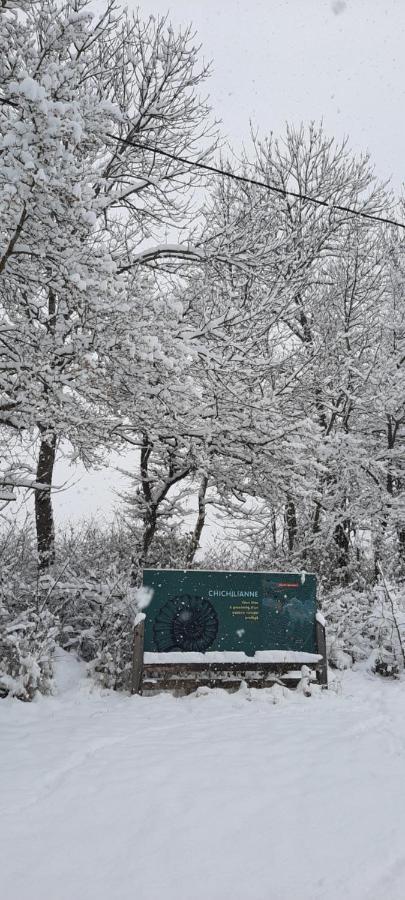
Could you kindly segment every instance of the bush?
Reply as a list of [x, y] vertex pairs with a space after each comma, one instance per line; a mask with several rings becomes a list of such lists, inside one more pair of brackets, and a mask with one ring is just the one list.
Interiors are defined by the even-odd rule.
[[51, 693], [53, 670], [53, 658], [58, 627], [57, 619], [46, 609], [38, 609], [38, 606], [31, 606], [15, 617], [3, 604], [0, 611], [0, 695], [4, 696], [9, 694], [23, 700], [31, 700], [37, 691], [44, 694]]
[[323, 599], [322, 608], [327, 621], [328, 656], [330, 664], [338, 668], [346, 668], [361, 660], [372, 659], [372, 670], [379, 674], [395, 676], [404, 668], [405, 618], [404, 586], [391, 587], [381, 580], [376, 586], [360, 592], [352, 587], [336, 588], [326, 593]]
[[0, 535], [0, 696], [11, 695], [23, 700], [31, 700], [36, 692], [49, 693], [51, 689], [53, 670], [53, 658], [59, 627], [58, 619], [49, 609], [40, 591], [37, 579], [35, 556], [31, 530], [27, 521], [18, 530], [11, 526]]
[[[43, 693], [50, 691], [53, 669], [52, 659], [56, 642], [65, 650], [74, 652], [89, 665], [89, 672], [102, 686], [120, 690], [129, 687], [132, 652], [133, 625], [137, 601], [135, 592], [131, 585], [131, 555], [134, 545], [134, 535], [114, 524], [104, 530], [92, 522], [76, 533], [70, 528], [57, 543], [56, 564], [38, 580], [36, 561], [35, 544], [29, 522], [17, 530], [11, 528], [0, 536], [1, 573], [0, 578], [1, 639], [0, 646], [0, 695], [10, 694], [26, 700], [32, 699], [37, 690]], [[188, 541], [173, 534], [167, 546], [161, 538], [156, 541], [152, 565], [183, 565], [184, 551]]]
[[134, 601], [134, 592], [130, 589], [120, 597], [114, 596], [109, 597], [103, 605], [99, 622], [97, 634], [97, 648], [94, 661], [89, 667], [89, 671], [102, 686], [116, 690], [125, 690], [130, 688], [130, 684], [132, 661], [132, 640], [136, 608]]
[[115, 567], [111, 566], [110, 571], [101, 572], [99, 578], [93, 571], [86, 578], [71, 571], [65, 573], [65, 580], [61, 580], [49, 589], [49, 605], [59, 620], [58, 640], [61, 646], [68, 651], [75, 651], [80, 658], [89, 664], [89, 672], [105, 687], [116, 689], [125, 689], [129, 683], [134, 612], [134, 593], [125, 574], [117, 575]]

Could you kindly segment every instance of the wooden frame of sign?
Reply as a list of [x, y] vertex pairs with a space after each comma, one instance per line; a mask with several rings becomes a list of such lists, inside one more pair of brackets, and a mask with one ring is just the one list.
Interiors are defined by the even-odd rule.
[[144, 656], [144, 620], [135, 626], [133, 636], [132, 666], [131, 677], [131, 693], [149, 695], [168, 690], [176, 695], [190, 694], [200, 687], [223, 688], [229, 691], [237, 691], [243, 682], [249, 687], [261, 688], [270, 687], [277, 683], [291, 688], [301, 684], [305, 693], [310, 693], [311, 680], [326, 689], [328, 685], [325, 626], [321, 617], [316, 617], [316, 634], [318, 655], [308, 664], [305, 653], [301, 662], [298, 654], [294, 654], [294, 661], [288, 661], [288, 651], [286, 655], [286, 661], [257, 662], [248, 660], [241, 662], [204, 662], [187, 662], [187, 653], [184, 654], [185, 662], [152, 661], [146, 662]]

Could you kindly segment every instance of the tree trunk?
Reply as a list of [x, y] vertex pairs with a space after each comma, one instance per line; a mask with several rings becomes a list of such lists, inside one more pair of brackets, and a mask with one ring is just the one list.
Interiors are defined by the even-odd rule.
[[202, 477], [198, 494], [198, 512], [196, 524], [189, 545], [186, 556], [186, 564], [191, 565], [194, 559], [195, 554], [198, 548], [203, 528], [205, 523], [206, 509], [206, 495], [208, 484], [208, 476], [204, 474]]
[[52, 480], [56, 453], [56, 435], [52, 434], [41, 439], [37, 466], [36, 481], [49, 486], [48, 490], [35, 489], [35, 513], [38, 559], [38, 568], [40, 572], [45, 572], [55, 561], [55, 535], [51, 493]]
[[147, 561], [149, 550], [157, 528], [157, 505], [152, 503], [145, 513], [143, 528], [143, 532], [141, 552], [138, 561], [138, 567], [141, 571]]
[[285, 509], [285, 518], [287, 530], [288, 540], [288, 548], [291, 553], [294, 549], [294, 547], [297, 530], [297, 524], [296, 509], [295, 504], [291, 496], [289, 494], [287, 498], [287, 503]]
[[277, 520], [275, 511], [273, 506], [271, 509], [271, 526], [272, 542], [274, 554], [276, 554], [277, 550]]
[[140, 584], [142, 577], [142, 571], [148, 560], [148, 554], [156, 532], [158, 524], [159, 509], [166, 498], [171, 488], [190, 474], [190, 466], [176, 469], [175, 460], [170, 460], [167, 476], [162, 476], [160, 486], [156, 486], [150, 473], [150, 458], [153, 451], [153, 445], [150, 441], [147, 434], [144, 434], [141, 450], [140, 468], [141, 484], [144, 506], [142, 515], [143, 521], [143, 529], [140, 549], [138, 556], [132, 558], [131, 579], [133, 585]]
[[346, 519], [337, 524], [334, 531], [334, 539], [338, 552], [338, 566], [342, 569], [346, 569], [349, 561], [350, 535], [350, 521]]
[[318, 534], [320, 531], [321, 508], [321, 503], [317, 502], [315, 508], [312, 529], [313, 534]]
[[404, 562], [405, 558], [405, 527], [402, 526], [397, 529], [398, 540], [399, 556], [402, 563]]

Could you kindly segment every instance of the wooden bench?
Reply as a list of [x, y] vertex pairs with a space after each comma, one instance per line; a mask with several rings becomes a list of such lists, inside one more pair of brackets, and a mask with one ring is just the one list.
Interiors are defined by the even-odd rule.
[[280, 650], [259, 651], [251, 658], [240, 652], [170, 653], [144, 653], [143, 647], [144, 633], [144, 623], [140, 622], [134, 629], [133, 662], [131, 684], [132, 693], [140, 693], [150, 695], [164, 691], [169, 691], [178, 696], [194, 692], [198, 687], [224, 688], [229, 691], [237, 691], [243, 681], [249, 687], [261, 688], [270, 687], [276, 683], [280, 683], [290, 687], [296, 687], [304, 678], [308, 682], [313, 681], [327, 689], [327, 664], [325, 630], [325, 623], [322, 615], [318, 613], [316, 619], [317, 654], [298, 651]]

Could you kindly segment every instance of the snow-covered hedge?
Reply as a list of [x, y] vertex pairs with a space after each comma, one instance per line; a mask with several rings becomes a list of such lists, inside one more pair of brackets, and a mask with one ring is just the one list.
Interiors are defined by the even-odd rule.
[[335, 588], [324, 593], [322, 606], [327, 622], [328, 657], [331, 665], [341, 669], [351, 667], [354, 663], [370, 659], [373, 670], [383, 675], [395, 675], [404, 668], [405, 628], [405, 586], [401, 584], [390, 585], [382, 577], [380, 582], [367, 590], [360, 591], [350, 587]]
[[64, 649], [75, 652], [79, 657], [89, 664], [89, 671], [103, 686], [118, 689], [124, 689], [128, 686], [134, 613], [133, 604], [133, 593], [127, 576], [123, 574], [119, 575], [112, 564], [109, 571], [97, 573], [93, 571], [86, 576], [78, 574], [71, 570], [50, 592], [50, 607], [58, 617], [60, 624], [58, 636], [59, 643]]
[[2, 604], [0, 608], [0, 696], [11, 695], [23, 700], [32, 700], [36, 692], [47, 693], [51, 692], [53, 671], [53, 657], [58, 629], [57, 619], [45, 608], [40, 609], [37, 604], [29, 607], [16, 616]]
[[37, 691], [47, 693], [51, 690], [53, 670], [53, 656], [59, 629], [59, 620], [49, 608], [47, 601], [47, 592], [42, 590], [37, 578], [36, 565], [30, 526], [26, 523], [19, 528], [11, 527], [0, 535], [0, 696], [11, 695], [23, 700], [31, 700]]
[[[56, 565], [38, 581], [34, 545], [29, 526], [0, 535], [0, 697], [9, 694], [30, 701], [37, 691], [45, 693], [52, 689], [53, 653], [57, 644], [74, 653], [89, 665], [89, 674], [105, 687], [121, 690], [128, 688], [130, 679], [133, 625], [139, 602], [130, 581], [131, 552], [134, 544], [134, 534], [116, 528], [102, 529], [92, 525], [77, 533], [70, 532], [58, 542]], [[393, 676], [404, 668], [405, 624], [405, 585], [387, 581], [382, 573], [378, 586], [332, 586], [323, 580], [320, 593], [323, 611], [326, 617], [330, 665], [339, 668], [349, 667], [357, 662], [370, 660], [375, 672]], [[150, 564], [158, 566], [182, 567], [184, 563], [184, 547], [179, 539], [177, 558], [171, 544], [165, 556], [164, 544], [157, 543], [156, 554]], [[212, 552], [198, 566], [213, 568], [249, 568], [243, 560]]]
[[[0, 537], [1, 572], [0, 581], [0, 696], [10, 694], [26, 700], [31, 700], [37, 691], [44, 693], [51, 691], [53, 669], [52, 660], [56, 644], [74, 653], [89, 665], [89, 674], [105, 687], [121, 690], [129, 687], [134, 619], [138, 611], [140, 599], [131, 584], [130, 569], [135, 540], [134, 534], [113, 526], [103, 529], [91, 524], [77, 533], [71, 531], [63, 535], [57, 545], [57, 559], [55, 565], [38, 580], [33, 536], [28, 524], [19, 529], [12, 529]], [[186, 542], [179, 540], [170, 542], [166, 552], [163, 544], [157, 540], [156, 553], [150, 565], [183, 565]], [[177, 559], [173, 548], [179, 549]]]

